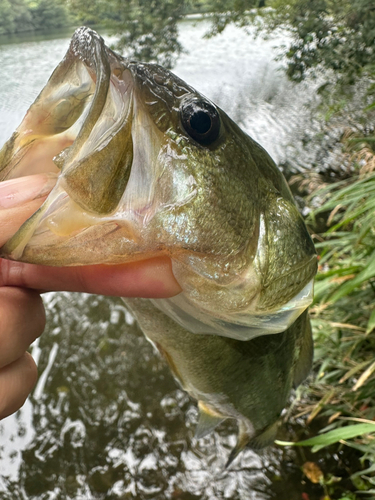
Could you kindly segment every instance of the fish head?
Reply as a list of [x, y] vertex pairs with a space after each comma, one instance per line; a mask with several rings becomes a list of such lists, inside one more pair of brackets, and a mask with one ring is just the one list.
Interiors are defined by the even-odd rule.
[[184, 291], [176, 301], [162, 300], [157, 304], [179, 323], [198, 333], [215, 333], [246, 339], [264, 332], [275, 333], [287, 328], [312, 300], [312, 279], [316, 271], [315, 250], [283, 177], [267, 153], [235, 124], [220, 108], [169, 71], [157, 65], [142, 63], [123, 58], [107, 47], [100, 36], [88, 28], [80, 28], [75, 32], [67, 53], [13, 135], [0, 152], [0, 181], [41, 172], [49, 172], [57, 177], [56, 185], [40, 208], [0, 250], [3, 257], [33, 263], [57, 266], [124, 263], [164, 255], [171, 257], [174, 275]]

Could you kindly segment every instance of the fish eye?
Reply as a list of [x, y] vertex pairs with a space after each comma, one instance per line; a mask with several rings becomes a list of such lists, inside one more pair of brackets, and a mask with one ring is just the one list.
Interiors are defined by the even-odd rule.
[[182, 125], [189, 136], [202, 145], [210, 145], [218, 138], [220, 130], [220, 117], [218, 112], [214, 105], [202, 99], [192, 98], [182, 102], [180, 109]]

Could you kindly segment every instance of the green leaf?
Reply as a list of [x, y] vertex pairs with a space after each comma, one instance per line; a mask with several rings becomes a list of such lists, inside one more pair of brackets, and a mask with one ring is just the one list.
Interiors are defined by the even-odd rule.
[[367, 334], [369, 334], [375, 327], [375, 309], [374, 309], [371, 314], [367, 324], [366, 333]]
[[368, 259], [367, 265], [363, 269], [355, 278], [349, 280], [339, 287], [337, 291], [330, 297], [330, 301], [333, 303], [345, 296], [350, 294], [354, 289], [361, 285], [366, 281], [375, 276], [375, 253], [374, 251]]
[[320, 450], [320, 449], [343, 440], [351, 439], [355, 437], [370, 433], [375, 432], [375, 422], [373, 423], [357, 424], [345, 426], [314, 437], [303, 441], [295, 442], [275, 441], [275, 443], [284, 446], [313, 446], [312, 451], [315, 452]]
[[375, 472], [375, 464], [372, 464], [370, 467], [364, 470], [357, 471], [357, 472], [351, 475], [351, 479], [374, 472]]

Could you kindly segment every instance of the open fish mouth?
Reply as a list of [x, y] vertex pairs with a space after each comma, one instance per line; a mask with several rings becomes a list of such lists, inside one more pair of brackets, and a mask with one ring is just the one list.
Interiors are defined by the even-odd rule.
[[[142, 135], [144, 129], [148, 129], [149, 137], [160, 149], [160, 135], [155, 127], [140, 110], [134, 97], [137, 66], [129, 63], [106, 47], [100, 36], [85, 27], [75, 32], [66, 56], [56, 69], [48, 83], [29, 110], [24, 120], [0, 153], [0, 181], [46, 171], [57, 175], [57, 184], [43, 205], [6, 244], [1, 251], [2, 255], [12, 259], [52, 265], [68, 265], [122, 262], [139, 259], [139, 251], [144, 258], [160, 253], [160, 249], [149, 249], [142, 239], [140, 227], [151, 217], [154, 204], [153, 181], [158, 174], [151, 169], [155, 162], [134, 146], [133, 136]], [[139, 165], [137, 178], [130, 181], [132, 187], [127, 191], [133, 163]], [[141, 160], [152, 167], [146, 169]]]

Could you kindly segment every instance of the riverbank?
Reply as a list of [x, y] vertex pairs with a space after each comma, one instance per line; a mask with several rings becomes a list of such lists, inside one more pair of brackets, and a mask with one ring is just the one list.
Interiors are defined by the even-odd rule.
[[[335, 147], [324, 152], [324, 140], [322, 146], [323, 164], [332, 158], [331, 169], [317, 168], [291, 178], [293, 188], [299, 187], [299, 193], [305, 200], [307, 219], [320, 257], [318, 274], [316, 279], [314, 303], [310, 309], [315, 344], [314, 371], [308, 383], [301, 387], [294, 405], [292, 422], [306, 422], [305, 438], [317, 436], [305, 444], [315, 450], [324, 445], [327, 454], [337, 458], [337, 465], [332, 470], [325, 460], [311, 458], [316, 472], [310, 476], [325, 488], [325, 499], [360, 499], [366, 494], [375, 499], [375, 402], [373, 396], [375, 389], [375, 365], [374, 360], [375, 338], [375, 227], [374, 223], [375, 203], [375, 172], [374, 105], [368, 105], [369, 96], [363, 90], [369, 87], [369, 82], [359, 82], [359, 93], [363, 96], [362, 106], [354, 88], [353, 100], [348, 100], [341, 112], [322, 122], [322, 126], [337, 137]], [[300, 434], [295, 441], [301, 441]]]

